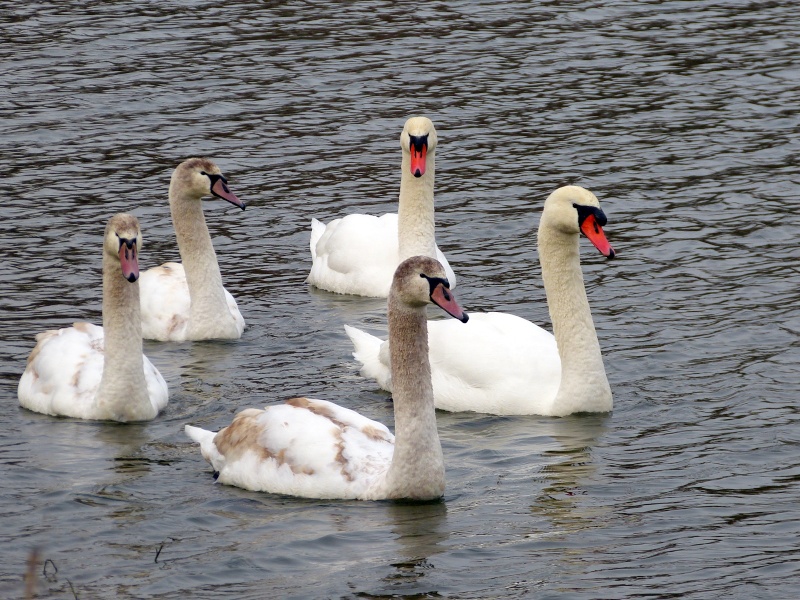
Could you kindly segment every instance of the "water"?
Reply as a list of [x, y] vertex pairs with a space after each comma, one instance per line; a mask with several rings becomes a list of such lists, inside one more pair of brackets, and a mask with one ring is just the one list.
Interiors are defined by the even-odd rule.
[[[12, 2], [2, 6], [0, 137], [5, 197], [0, 207], [2, 400], [0, 453], [4, 482], [0, 498], [0, 596], [21, 598], [27, 558], [37, 549], [37, 597], [122, 598], [429, 598], [797, 598], [800, 518], [798, 295], [798, 54], [800, 27], [794, 2], [466, 2], [414, 4], [391, 2]], [[583, 241], [584, 275], [616, 405], [613, 414], [559, 419], [440, 413], [438, 420], [448, 470], [445, 502], [423, 505], [298, 500], [214, 485], [210, 470], [181, 431], [186, 422], [217, 429], [238, 410], [302, 394], [330, 399], [392, 426], [389, 398], [356, 373], [343, 323], [384, 333], [383, 301], [347, 298], [307, 289], [309, 219], [394, 210], [399, 184], [399, 133], [407, 116], [429, 115], [439, 130], [436, 189], [438, 240], [459, 275], [458, 299], [467, 310], [507, 310], [549, 327], [533, 235], [543, 200], [556, 186], [574, 182], [596, 192], [610, 220], [606, 230], [620, 257], [608, 263]], [[84, 320], [100, 322], [100, 240], [107, 217], [122, 210], [139, 215], [145, 236], [143, 266], [178, 258], [165, 195], [171, 169], [192, 154], [217, 160], [248, 211], [209, 201], [205, 208], [225, 279], [249, 323], [243, 339], [234, 343], [145, 344], [145, 351], [168, 381], [172, 396], [166, 413], [148, 424], [122, 426], [51, 418], [19, 409], [15, 389], [36, 332]]]

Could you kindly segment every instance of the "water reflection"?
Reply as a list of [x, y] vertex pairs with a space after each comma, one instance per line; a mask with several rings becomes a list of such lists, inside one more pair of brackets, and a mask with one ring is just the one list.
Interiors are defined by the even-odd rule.
[[387, 572], [382, 576], [378, 585], [373, 584], [368, 587], [374, 592], [361, 591], [358, 596], [366, 598], [424, 598], [438, 595], [437, 582], [429, 580], [428, 576], [435, 572], [437, 561], [435, 556], [448, 550], [447, 540], [450, 536], [450, 528], [447, 522], [447, 505], [443, 502], [432, 503], [387, 503], [385, 515], [396, 546], [387, 563], [381, 567]]
[[548, 460], [537, 478], [543, 480], [545, 484], [531, 506], [531, 514], [547, 517], [553, 524], [553, 532], [560, 536], [598, 527], [606, 515], [608, 508], [600, 508], [584, 501], [589, 493], [585, 487], [593, 480], [598, 466], [591, 456], [599, 439], [606, 433], [612, 417], [608, 415], [579, 415], [553, 421], [550, 435], [557, 443], [558, 447], [546, 450], [541, 454]]
[[399, 568], [406, 568], [410, 565], [427, 562], [432, 556], [441, 552], [445, 549], [444, 543], [449, 537], [450, 531], [447, 525], [447, 506], [445, 502], [433, 502], [420, 504], [393, 503], [389, 505], [387, 513], [391, 526], [391, 531], [395, 536], [400, 550], [406, 561], [392, 565]]
[[145, 447], [151, 440], [146, 424], [92, 423], [91, 434], [94, 442], [103, 448], [104, 459], [95, 473], [91, 486], [77, 492], [74, 498], [75, 502], [90, 507], [103, 508], [106, 515], [112, 518], [118, 527], [123, 528], [146, 519], [146, 505], [129, 489], [139, 479], [147, 478], [151, 471], [151, 459], [144, 455]]

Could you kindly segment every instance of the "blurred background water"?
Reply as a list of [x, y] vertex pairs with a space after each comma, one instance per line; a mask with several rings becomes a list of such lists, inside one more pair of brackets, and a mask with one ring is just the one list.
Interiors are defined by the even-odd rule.
[[[796, 598], [800, 573], [799, 258], [797, 235], [800, 22], [794, 1], [484, 2], [159, 1], [9, 1], [0, 6], [0, 152], [5, 196], [0, 208], [0, 372], [1, 386], [0, 596], [21, 597], [28, 556], [38, 549], [37, 597], [122, 598], [500, 598]], [[596, 192], [610, 221], [605, 230], [620, 256], [609, 263], [582, 241], [584, 276], [615, 400], [613, 414], [562, 418], [437, 414], [448, 472], [445, 502], [425, 505], [298, 500], [214, 485], [211, 471], [181, 430], [186, 422], [217, 429], [238, 410], [301, 394], [335, 401], [392, 426], [389, 396], [357, 375], [344, 323], [385, 334], [384, 301], [337, 296], [307, 288], [309, 219], [395, 210], [399, 184], [399, 134], [406, 117], [430, 116], [439, 131], [436, 190], [437, 240], [460, 277], [456, 295], [467, 310], [506, 310], [550, 327], [534, 242], [542, 201], [558, 185], [577, 183]], [[214, 158], [248, 208], [244, 213], [218, 200], [204, 204], [226, 286], [236, 296], [249, 328], [234, 343], [145, 344], [145, 351], [170, 384], [170, 406], [155, 422], [124, 426], [46, 417], [19, 409], [15, 388], [38, 331], [101, 318], [100, 248], [104, 223], [117, 211], [138, 215], [146, 239], [140, 262], [145, 268], [178, 257], [166, 199], [170, 172], [182, 159], [196, 155]]]

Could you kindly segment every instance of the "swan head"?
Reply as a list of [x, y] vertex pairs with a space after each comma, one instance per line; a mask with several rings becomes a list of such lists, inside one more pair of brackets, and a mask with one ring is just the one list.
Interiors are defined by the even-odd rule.
[[105, 230], [104, 251], [115, 261], [119, 262], [123, 277], [130, 282], [136, 281], [139, 277], [138, 254], [143, 242], [138, 220], [134, 215], [120, 213], [110, 219]]
[[423, 176], [426, 171], [426, 162], [428, 154], [433, 155], [437, 142], [437, 136], [436, 131], [431, 120], [425, 117], [417, 116], [407, 120], [401, 134], [400, 140], [403, 153], [410, 155], [410, 168], [413, 175], [418, 178]]
[[182, 197], [199, 200], [208, 195], [212, 195], [227, 201], [244, 210], [247, 206], [229, 188], [226, 179], [217, 165], [211, 160], [204, 158], [191, 158], [181, 163], [173, 172], [170, 185], [170, 196], [176, 195]]
[[614, 258], [616, 254], [612, 246], [608, 241], [602, 228], [607, 222], [606, 215], [600, 207], [599, 201], [593, 193], [580, 186], [564, 186], [552, 192], [545, 202], [542, 218], [542, 226], [555, 230], [567, 235], [578, 235], [582, 232], [602, 254], [608, 258]]
[[435, 259], [425, 256], [415, 256], [404, 261], [400, 264], [395, 272], [390, 295], [409, 306], [419, 308], [429, 303], [435, 304], [452, 316], [463, 322], [467, 322], [469, 316], [458, 304], [452, 292], [443, 266]]

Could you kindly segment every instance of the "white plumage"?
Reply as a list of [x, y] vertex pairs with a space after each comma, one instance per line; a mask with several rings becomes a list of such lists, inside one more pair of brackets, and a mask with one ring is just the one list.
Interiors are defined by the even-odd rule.
[[[470, 411], [502, 415], [525, 414], [547, 414], [547, 401], [555, 397], [560, 380], [561, 366], [555, 339], [552, 334], [531, 322], [512, 314], [493, 312], [489, 313], [471, 313], [469, 322], [458, 327], [451, 327], [452, 321], [430, 321], [428, 325], [430, 357], [434, 395], [436, 408], [453, 412]], [[354, 346], [354, 358], [362, 364], [361, 375], [376, 380], [381, 389], [392, 391], [388, 342], [346, 324], [345, 329]]]
[[[156, 267], [151, 268], [141, 274], [140, 282], [142, 286], [141, 302], [143, 318], [143, 338], [163, 341], [183, 341], [191, 339], [203, 339], [224, 338], [226, 331], [230, 331], [231, 337], [240, 337], [245, 328], [245, 321], [238, 308], [236, 300], [226, 289], [222, 288], [227, 310], [232, 320], [232, 325], [228, 324], [225, 331], [216, 334], [209, 330], [215, 321], [214, 316], [200, 317], [200, 322], [209, 325], [196, 328], [195, 338], [189, 331], [191, 316], [192, 301], [183, 264], [174, 262], [168, 262]], [[227, 316], [223, 311], [224, 322], [229, 323]]]
[[[612, 398], [583, 282], [579, 253], [579, 233], [583, 231], [604, 255], [613, 257], [614, 253], [601, 229], [606, 220], [593, 193], [575, 185], [557, 189], [547, 200], [539, 230], [539, 254], [555, 336], [519, 316], [496, 312], [473, 314], [467, 326], [455, 327], [449, 321], [431, 321], [428, 326], [433, 388], [436, 407], [447, 411], [471, 411], [501, 415], [530, 414], [561, 416], [578, 412], [606, 412], [612, 409]], [[381, 388], [392, 391], [388, 342], [352, 327], [344, 326], [355, 347], [354, 356], [362, 365], [361, 374], [376, 380]]]
[[330, 402], [305, 398], [295, 398], [284, 404], [269, 406], [263, 410], [247, 409], [237, 414], [232, 423], [218, 434], [187, 425], [185, 429], [187, 435], [200, 444], [202, 454], [218, 474], [218, 482], [255, 491], [273, 492], [309, 498], [352, 498], [371, 499], [379, 496], [393, 454], [394, 436], [384, 425]]

